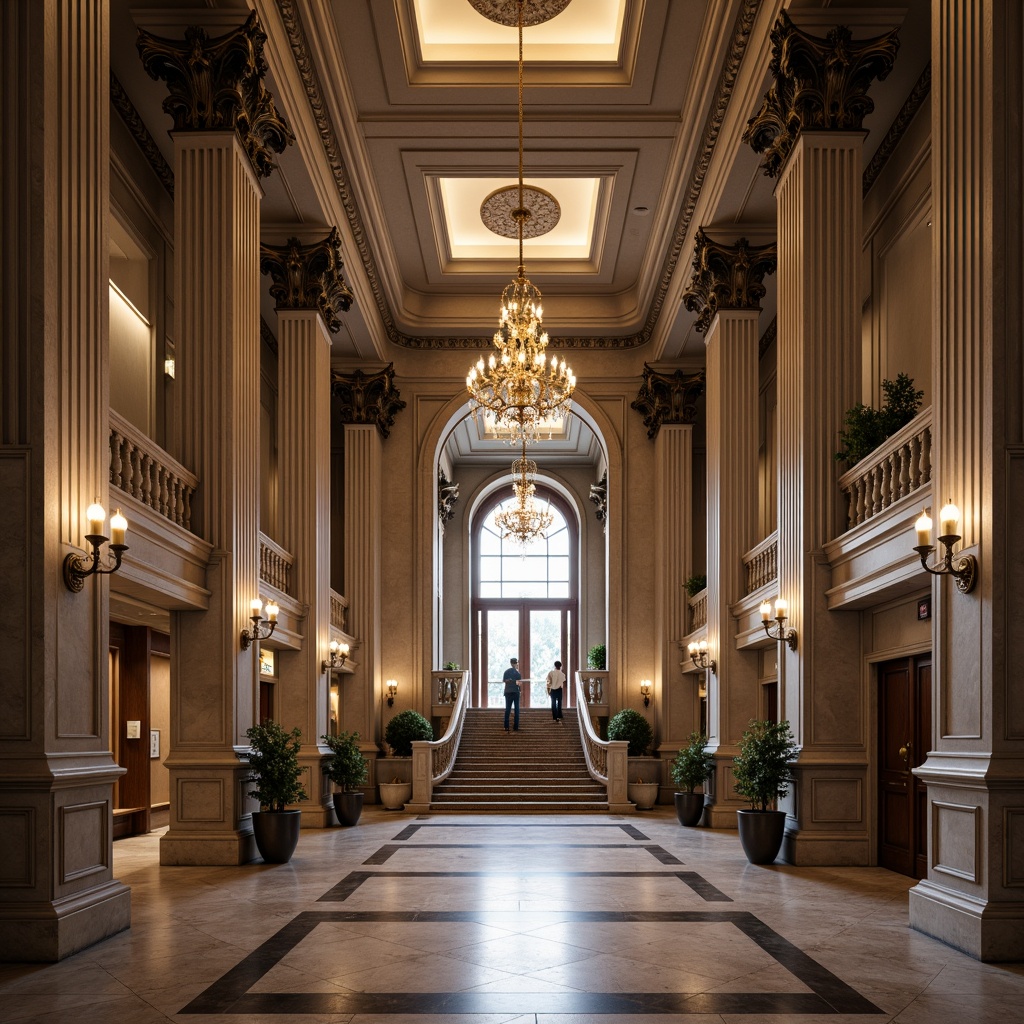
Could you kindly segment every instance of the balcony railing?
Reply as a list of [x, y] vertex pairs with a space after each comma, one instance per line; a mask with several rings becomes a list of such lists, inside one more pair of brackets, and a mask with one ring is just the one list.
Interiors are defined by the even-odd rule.
[[743, 560], [745, 572], [745, 594], [750, 594], [777, 579], [778, 575], [777, 559], [778, 555], [778, 532], [775, 531], [743, 556]]
[[707, 587], [688, 599], [688, 603], [690, 611], [690, 627], [688, 632], [693, 632], [707, 625]]
[[930, 482], [931, 478], [931, 408], [926, 408], [872, 453], [840, 477], [839, 486], [847, 501], [848, 529], [860, 525], [883, 511], [895, 502]]
[[267, 536], [261, 532], [259, 536], [260, 543], [259, 560], [259, 577], [261, 581], [286, 594], [290, 594], [290, 582], [292, 566], [294, 560], [293, 556]]
[[153, 441], [122, 417], [112, 410], [109, 412], [110, 432], [110, 458], [109, 475], [110, 483], [185, 530], [191, 530], [191, 511], [192, 499], [198, 484], [198, 478], [164, 451]]
[[332, 628], [347, 634], [347, 625], [348, 599], [332, 589], [330, 592], [330, 624]]

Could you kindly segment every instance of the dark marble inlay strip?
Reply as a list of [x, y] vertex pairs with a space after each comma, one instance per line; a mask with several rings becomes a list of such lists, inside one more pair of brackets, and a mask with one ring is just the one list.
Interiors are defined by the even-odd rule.
[[395, 841], [409, 839], [422, 828], [467, 829], [514, 829], [518, 831], [525, 829], [554, 828], [569, 830], [588, 828], [611, 828], [620, 829], [632, 838], [638, 840], [648, 840], [650, 839], [632, 824], [604, 823], [581, 823], [577, 824], [553, 823], [500, 823], [478, 822], [473, 823], [425, 822], [421, 824], [410, 824], [394, 837]]
[[381, 871], [373, 872], [353, 871], [319, 898], [316, 902], [343, 902], [370, 878], [475, 878], [514, 877], [522, 879], [533, 877], [576, 878], [632, 878], [649, 877], [678, 878], [704, 900], [718, 902], [733, 902], [731, 899], [695, 872], [627, 871], [606, 870], [602, 871], [524, 870], [513, 868], [497, 868], [492, 870], [436, 871]]
[[[649, 851], [661, 864], [680, 865], [685, 863], [658, 845], [639, 847], [632, 843], [529, 843], [517, 844], [501, 843], [500, 849], [602, 849], [639, 849]], [[491, 843], [418, 843], [411, 847], [403, 847], [391, 844], [384, 845], [363, 862], [364, 865], [377, 865], [385, 863], [398, 851], [412, 849], [418, 850], [427, 849], [447, 850], [456, 849], [470, 849], [493, 850], [497, 844]]]
[[248, 992], [321, 923], [421, 922], [507, 924], [509, 911], [349, 911], [303, 912], [182, 1009], [181, 1014], [272, 1014], [405, 1013], [410, 1014], [501, 1013], [654, 1014], [669, 1013], [767, 1014], [882, 1014], [880, 1009], [750, 913], [734, 911], [562, 911], [550, 915], [560, 921], [589, 923], [671, 922], [678, 923], [732, 923], [813, 992], [809, 993], [500, 993], [496, 992], [426, 993], [278, 993], [255, 994]]

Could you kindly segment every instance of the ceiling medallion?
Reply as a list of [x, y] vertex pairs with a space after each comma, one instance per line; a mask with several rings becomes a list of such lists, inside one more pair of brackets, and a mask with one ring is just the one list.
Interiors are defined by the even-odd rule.
[[[519, 186], [510, 185], [495, 190], [484, 199], [480, 209], [481, 220], [490, 231], [505, 238], [517, 238], [519, 230], [516, 212], [519, 208]], [[523, 239], [539, 237], [551, 231], [557, 224], [560, 218], [560, 205], [553, 195], [545, 190], [530, 186], [523, 186], [523, 205], [526, 215], [523, 225]]]
[[[520, 0], [468, 0], [472, 7], [489, 21], [515, 28], [518, 24]], [[551, 20], [563, 11], [572, 0], [523, 0], [523, 27], [532, 27]]]
[[509, 442], [525, 444], [538, 438], [545, 421], [561, 421], [570, 413], [576, 377], [563, 359], [547, 354], [548, 336], [542, 329], [542, 297], [539, 289], [526, 278], [523, 246], [526, 222], [531, 214], [527, 211], [523, 176], [523, 23], [525, 0], [516, 0], [518, 24], [518, 182], [515, 191], [515, 205], [511, 215], [516, 224], [519, 261], [516, 278], [502, 292], [498, 330], [493, 337], [494, 349], [486, 360], [482, 357], [470, 368], [466, 381], [474, 417], [482, 411], [491, 413], [499, 427], [509, 430]]

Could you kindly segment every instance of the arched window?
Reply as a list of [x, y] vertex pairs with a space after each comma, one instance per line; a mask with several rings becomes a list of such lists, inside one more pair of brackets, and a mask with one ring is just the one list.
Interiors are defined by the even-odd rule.
[[559, 495], [538, 483], [536, 498], [547, 502], [555, 519], [544, 535], [525, 547], [501, 535], [494, 516], [513, 504], [515, 499], [505, 488], [495, 494], [495, 501], [482, 507], [475, 519], [472, 533], [473, 572], [473, 674], [476, 705], [504, 707], [502, 676], [512, 657], [517, 657], [523, 678], [523, 706], [547, 706], [544, 681], [555, 660], [560, 660], [570, 681], [575, 668], [573, 650], [576, 645], [578, 595], [578, 532], [575, 514]]

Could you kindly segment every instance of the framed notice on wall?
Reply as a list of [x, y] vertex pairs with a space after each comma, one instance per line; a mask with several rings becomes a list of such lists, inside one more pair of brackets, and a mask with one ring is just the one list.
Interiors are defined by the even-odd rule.
[[150, 729], [150, 755], [151, 759], [156, 758], [156, 759], [160, 758], [160, 731], [155, 729]]

